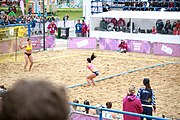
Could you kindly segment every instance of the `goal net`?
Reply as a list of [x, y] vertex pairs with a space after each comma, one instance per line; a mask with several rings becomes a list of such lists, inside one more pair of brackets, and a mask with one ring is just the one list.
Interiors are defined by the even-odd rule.
[[24, 23], [24, 25], [19, 25], [13, 24], [15, 25], [0, 26], [0, 63], [5, 62], [22, 62], [23, 60], [23, 54], [22, 50], [20, 50], [18, 46], [19, 46], [20, 40], [24, 39], [24, 41], [27, 37], [27, 27]]

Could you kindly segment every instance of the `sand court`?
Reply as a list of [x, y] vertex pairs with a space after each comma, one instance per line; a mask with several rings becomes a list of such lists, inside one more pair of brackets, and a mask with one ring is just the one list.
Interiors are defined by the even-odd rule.
[[[99, 70], [100, 74], [95, 80], [98, 80], [106, 77], [136, 69], [143, 68], [148, 66], [152, 66], [158, 64], [165, 64], [169, 62], [180, 62], [180, 58], [176, 57], [158, 56], [147, 54], [133, 53], [129, 53], [123, 54], [112, 51], [90, 50], [85, 50], [65, 49], [67, 50], [53, 51], [49, 51], [33, 53], [34, 61], [35, 61], [31, 72], [24, 72], [23, 68], [24, 64], [24, 61], [18, 62], [14, 62], [0, 63], [0, 84], [3, 84], [9, 88], [10, 88], [20, 79], [34, 79], [32, 80], [40, 79], [49, 81], [58, 86], [64, 84], [66, 87], [85, 83], [86, 81], [85, 77], [91, 72], [88, 69], [83, 72], [78, 72], [86, 66], [86, 58], [91, 56], [90, 55], [94, 52], [97, 57], [93, 62], [96, 68]], [[109, 101], [113, 102], [113, 109], [122, 110], [122, 98], [126, 95], [126, 91], [129, 85], [132, 84], [136, 85], [137, 91], [142, 85], [143, 87], [142, 80], [145, 77], [149, 77], [151, 81], [151, 86], [155, 91], [157, 106], [157, 111], [156, 116], [160, 116], [164, 113], [168, 118], [173, 117], [180, 118], [180, 90], [179, 92], [180, 84], [180, 64], [171, 64], [167, 65], [141, 70], [111, 78], [103, 81], [97, 82], [95, 86], [86, 87], [82, 86], [68, 89], [69, 102], [76, 98], [82, 103], [86, 99], [90, 101], [91, 105], [95, 105], [100, 104], [105, 105], [106, 102]]]

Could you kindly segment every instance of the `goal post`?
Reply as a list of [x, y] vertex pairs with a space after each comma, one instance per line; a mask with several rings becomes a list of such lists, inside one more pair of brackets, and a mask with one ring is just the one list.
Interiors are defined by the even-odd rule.
[[[20, 38], [21, 39], [27, 39], [25, 38], [30, 37], [30, 25], [28, 24], [12, 24], [8, 25], [0, 26], [0, 62], [14, 62], [21, 61], [20, 59], [21, 57], [20, 50], [18, 46]], [[18, 58], [19, 56], [19, 60]]]

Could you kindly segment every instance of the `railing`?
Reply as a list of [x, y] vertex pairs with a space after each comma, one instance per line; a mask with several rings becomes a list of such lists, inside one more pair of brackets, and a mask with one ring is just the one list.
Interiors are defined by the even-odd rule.
[[134, 113], [132, 112], [123, 111], [110, 109], [99, 107], [92, 106], [81, 104], [73, 103], [71, 102], [68, 104], [76, 106], [89, 108], [96, 109], [97, 114], [99, 114], [99, 120], [102, 120], [102, 111], [114, 112], [115, 113], [124, 114], [128, 115], [141, 117], [153, 119], [158, 120], [170, 120], [167, 118], [161, 118], [153, 116], [146, 115]]

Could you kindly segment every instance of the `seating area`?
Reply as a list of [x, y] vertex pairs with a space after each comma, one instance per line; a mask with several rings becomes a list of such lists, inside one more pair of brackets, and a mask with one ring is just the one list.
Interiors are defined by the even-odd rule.
[[127, 2], [123, 1], [120, 1], [116, 0], [118, 1], [112, 3], [115, 4], [111, 7], [114, 8], [122, 8], [124, 10], [140, 11], [158, 11], [162, 10], [167, 11], [180, 11], [180, 2], [178, 1], [165, 1], [167, 0], [161, 1], [150, 1], [152, 0], [146, 1], [125, 1]]
[[135, 0], [92, 0], [91, 3], [92, 13], [94, 14], [98, 13], [105, 12], [113, 10], [117, 10], [132, 11], [180, 11], [180, 1], [178, 0], [146, 0], [143, 1], [139, 0], [133, 1]]

